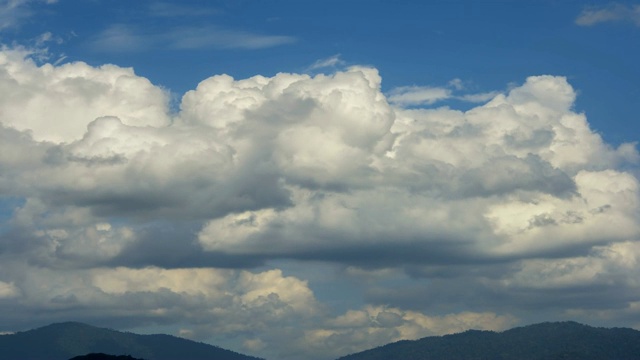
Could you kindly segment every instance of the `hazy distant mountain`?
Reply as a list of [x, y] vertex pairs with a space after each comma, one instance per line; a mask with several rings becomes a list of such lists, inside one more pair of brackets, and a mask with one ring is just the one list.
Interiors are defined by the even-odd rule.
[[633, 360], [640, 359], [640, 331], [624, 328], [596, 328], [572, 322], [560, 322], [558, 323], [545, 323], [516, 328], [499, 333], [488, 331], [480, 331], [472, 330], [457, 334], [438, 337], [428, 337], [413, 341], [401, 341], [343, 357], [337, 360], [430, 360], [434, 359], [443, 360], [453, 359], [496, 360], [507, 359], [530, 360], [592, 360], [599, 359]]
[[100, 353], [116, 355], [126, 355], [147, 360], [175, 360], [179, 359], [200, 360], [209, 359], [224, 360], [260, 360], [256, 358], [240, 354], [214, 346], [167, 335], [140, 335], [95, 327], [80, 323], [68, 322], [55, 324], [36, 329], [9, 335], [0, 335], [0, 360], [67, 360], [76, 356], [92, 353]]

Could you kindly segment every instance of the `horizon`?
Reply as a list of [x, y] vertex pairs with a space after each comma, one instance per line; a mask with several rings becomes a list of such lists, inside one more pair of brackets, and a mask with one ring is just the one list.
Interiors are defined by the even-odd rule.
[[637, 109], [640, 98], [640, 2], [536, 1], [324, 1], [158, 1], [0, 0], [0, 305], [0, 334], [65, 319], [139, 333], [165, 333], [272, 360], [328, 360], [388, 343], [474, 329], [499, 331], [535, 323], [571, 320], [592, 326], [640, 328], [640, 120]]
[[[414, 341], [418, 342], [434, 338], [453, 337], [470, 333], [489, 333], [497, 335], [503, 334], [515, 331], [517, 332], [526, 329], [541, 328], [541, 327], [557, 329], [557, 326], [562, 325], [565, 330], [569, 325], [575, 330], [577, 326], [581, 329], [588, 328], [594, 330], [605, 330], [609, 331], [624, 330], [629, 330], [640, 335], [640, 330], [628, 328], [614, 327], [597, 327], [569, 320], [570, 321], [543, 322], [518, 326], [499, 331], [470, 329], [454, 333], [439, 335], [434, 335], [412, 340], [401, 340], [380, 345], [376, 347], [363, 350], [357, 353], [352, 353], [347, 355], [354, 355], [360, 353], [366, 353], [402, 343]], [[36, 332], [54, 327], [59, 330], [67, 329], [71, 326], [96, 329], [90, 331], [85, 335], [93, 335], [86, 338], [84, 343], [85, 353], [76, 353], [67, 349], [68, 356], [81, 356], [87, 353], [94, 353], [99, 350], [94, 349], [92, 350], [95, 340], [96, 333], [91, 331], [102, 331], [117, 332], [121, 334], [136, 336], [152, 337], [156, 336], [172, 336], [176, 338], [201, 344], [211, 345], [215, 348], [227, 350], [216, 345], [199, 342], [173, 335], [160, 333], [146, 334], [133, 333], [110, 328], [106, 328], [79, 322], [63, 322], [51, 324], [21, 332], [10, 334], [0, 334], [1, 335], [9, 335], [30, 333], [32, 337]], [[123, 351], [110, 351], [103, 346], [99, 352], [115, 356], [122, 355]], [[154, 353], [159, 349], [154, 349], [154, 345], [147, 343], [152, 346], [144, 351]], [[539, 332], [533, 333], [529, 332], [528, 334], [535, 337]], [[142, 356], [142, 353], [135, 352], [134, 356]], [[9, 352], [15, 356], [20, 356], [17, 353]], [[49, 351], [57, 352], [57, 349], [49, 349]], [[547, 333], [544, 333], [548, 336], [558, 336]], [[69, 338], [70, 334], [66, 332], [66, 337]], [[181, 351], [188, 351], [184, 347]]]

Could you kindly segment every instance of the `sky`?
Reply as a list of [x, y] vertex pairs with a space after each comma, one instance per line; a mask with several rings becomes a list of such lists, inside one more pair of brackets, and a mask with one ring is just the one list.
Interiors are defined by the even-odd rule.
[[630, 1], [353, 1], [160, 1], [0, 0], [0, 320], [0, 333], [22, 331], [55, 322], [72, 321], [140, 333], [168, 333], [273, 360], [327, 360], [394, 341], [477, 329], [498, 331], [537, 322], [573, 320], [596, 326], [640, 327], [640, 129], [637, 106], [640, 98], [640, 3]]

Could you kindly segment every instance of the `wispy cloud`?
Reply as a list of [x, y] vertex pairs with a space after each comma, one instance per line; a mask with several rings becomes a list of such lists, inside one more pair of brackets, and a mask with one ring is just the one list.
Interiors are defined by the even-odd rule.
[[632, 6], [616, 3], [612, 3], [602, 7], [586, 7], [575, 20], [575, 24], [582, 26], [592, 26], [599, 23], [610, 22], [631, 22], [636, 26], [640, 26], [640, 5], [630, 5]]
[[464, 82], [460, 79], [456, 78], [448, 82], [447, 86], [443, 87], [421, 86], [405, 86], [392, 89], [388, 94], [388, 100], [392, 103], [399, 106], [412, 106], [431, 105], [437, 102], [452, 99], [474, 103], [480, 103], [485, 102], [493, 98], [501, 92], [495, 91], [479, 93], [456, 94], [467, 89]]
[[456, 97], [457, 99], [462, 100], [468, 102], [476, 103], [480, 103], [485, 102], [490, 100], [496, 96], [501, 93], [498, 91], [491, 91], [489, 92], [480, 93], [472, 94], [468, 94]]
[[335, 68], [343, 65], [346, 63], [340, 58], [341, 54], [337, 54], [330, 57], [322, 59], [315, 61], [312, 65], [307, 68], [307, 71], [311, 71], [320, 69], [325, 68]]
[[23, 12], [23, 6], [26, 1], [24, 0], [0, 0], [0, 30], [10, 27], [14, 25], [17, 18], [21, 17]]
[[32, 13], [29, 8], [29, 3], [40, 2], [51, 4], [57, 2], [57, 0], [42, 0], [38, 1], [30, 0], [0, 0], [0, 31], [9, 28], [17, 26], [26, 18], [32, 15]]
[[208, 26], [203, 27], [189, 27], [177, 29], [162, 36], [163, 38], [168, 40], [172, 48], [181, 49], [216, 48], [229, 48], [256, 49], [267, 48], [292, 43], [296, 41], [295, 37], [278, 35], [262, 35], [249, 32], [224, 29]]
[[180, 5], [166, 2], [158, 2], [149, 5], [149, 15], [156, 17], [198, 17], [216, 14], [220, 11], [209, 6], [204, 6], [200, 7], [181, 4]]
[[442, 100], [450, 98], [452, 94], [450, 89], [438, 87], [416, 86], [404, 86], [393, 89], [390, 93], [389, 101], [397, 105], [408, 106], [429, 105]]
[[242, 31], [225, 29], [209, 25], [203, 26], [174, 27], [160, 32], [144, 31], [136, 27], [123, 24], [115, 24], [100, 33], [92, 42], [92, 46], [95, 50], [107, 52], [129, 52], [142, 51], [154, 48], [181, 49], [231, 48], [244, 49], [259, 49], [277, 46], [295, 42], [296, 38], [290, 36], [272, 35], [265, 35]]
[[[127, 26], [122, 24], [116, 24], [105, 30], [96, 37], [91, 46], [96, 50], [107, 52], [129, 52], [146, 50], [150, 46], [151, 46], [158, 41], [157, 36], [152, 34], [146, 35], [137, 33]], [[153, 41], [145, 41], [145, 39], [151, 40]]]

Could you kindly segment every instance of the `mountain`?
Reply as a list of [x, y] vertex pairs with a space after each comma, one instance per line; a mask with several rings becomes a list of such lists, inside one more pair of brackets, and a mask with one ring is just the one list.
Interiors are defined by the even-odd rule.
[[74, 322], [54, 324], [28, 331], [7, 335], [0, 335], [0, 360], [67, 360], [76, 356], [92, 353], [101, 353], [115, 355], [126, 355], [147, 360], [174, 360], [178, 359], [201, 360], [207, 359], [226, 360], [260, 360], [259, 358], [251, 357], [213, 346], [168, 335], [141, 335], [101, 328]]
[[640, 331], [624, 328], [596, 328], [574, 322], [557, 322], [555, 323], [544, 323], [511, 329], [500, 333], [489, 331], [470, 330], [462, 333], [451, 335], [428, 337], [413, 341], [400, 341], [358, 353], [342, 357], [337, 360], [393, 360], [397, 359], [408, 360], [447, 360], [451, 359], [462, 360], [504, 360], [508, 359], [529, 360], [602, 360], [606, 359], [627, 360], [640, 360]]
[[127, 355], [110, 355], [102, 353], [90, 353], [90, 354], [78, 356], [74, 357], [68, 360], [145, 360], [143, 359], [137, 359]]

